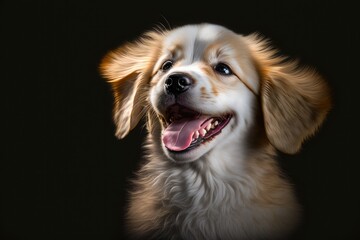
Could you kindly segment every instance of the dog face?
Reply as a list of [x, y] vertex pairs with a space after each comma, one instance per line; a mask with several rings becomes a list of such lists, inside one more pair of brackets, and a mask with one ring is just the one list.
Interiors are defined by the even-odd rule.
[[155, 141], [159, 141], [165, 154], [171, 159], [178, 162], [187, 162], [196, 160], [216, 148], [222, 149], [229, 144], [243, 145], [238, 141], [246, 141], [250, 129], [259, 122], [254, 120], [260, 113], [265, 134], [269, 144], [286, 153], [294, 153], [298, 151], [304, 139], [313, 133], [322, 122], [330, 106], [330, 100], [327, 87], [318, 74], [308, 69], [300, 69], [296, 62], [286, 62], [284, 58], [276, 56], [276, 52], [269, 47], [267, 42], [255, 35], [245, 36], [237, 34], [221, 26], [209, 24], [183, 26], [169, 31], [155, 31], [147, 33], [136, 42], [127, 44], [108, 54], [101, 63], [101, 72], [112, 85], [115, 97], [114, 118], [117, 125], [117, 136], [123, 138], [130, 130], [134, 128], [144, 114], [148, 113], [148, 129]]
[[259, 82], [253, 64], [249, 64], [251, 58], [240, 36], [220, 26], [207, 25], [202, 27], [196, 26], [185, 26], [169, 33], [164, 40], [159, 59], [156, 63], [150, 83], [150, 102], [156, 113], [161, 118], [162, 132], [162, 147], [167, 156], [174, 160], [184, 162], [196, 160], [213, 148], [218, 148], [227, 143], [234, 140], [231, 136], [241, 137], [241, 131], [246, 130], [245, 123], [252, 121], [252, 109], [256, 100]]

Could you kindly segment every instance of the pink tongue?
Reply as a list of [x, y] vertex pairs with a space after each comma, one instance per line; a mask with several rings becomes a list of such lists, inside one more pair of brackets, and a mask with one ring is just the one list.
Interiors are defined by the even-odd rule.
[[165, 130], [163, 134], [163, 142], [168, 149], [175, 151], [180, 151], [184, 150], [189, 147], [192, 141], [192, 137], [194, 132], [200, 129], [202, 123], [210, 117], [203, 115], [195, 119], [182, 119], [178, 121], [171, 123]]

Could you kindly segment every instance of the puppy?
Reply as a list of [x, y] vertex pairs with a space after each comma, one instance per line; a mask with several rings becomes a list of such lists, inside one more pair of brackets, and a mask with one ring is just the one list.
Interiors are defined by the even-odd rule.
[[179, 27], [171, 30], [155, 30], [146, 33], [136, 41], [125, 44], [105, 56], [100, 67], [101, 73], [111, 85], [114, 95], [114, 117], [117, 137], [124, 138], [139, 122], [145, 114], [148, 134], [146, 140], [147, 160], [138, 173], [130, 196], [127, 217], [129, 229], [133, 238], [146, 239], [207, 239], [275, 239], [286, 238], [298, 224], [301, 211], [290, 182], [283, 176], [275, 158], [277, 150], [289, 154], [298, 152], [304, 140], [314, 134], [326, 116], [331, 104], [328, 86], [314, 70], [299, 67], [297, 61], [289, 61], [270, 46], [268, 41], [255, 34], [244, 36], [218, 25], [204, 23]]

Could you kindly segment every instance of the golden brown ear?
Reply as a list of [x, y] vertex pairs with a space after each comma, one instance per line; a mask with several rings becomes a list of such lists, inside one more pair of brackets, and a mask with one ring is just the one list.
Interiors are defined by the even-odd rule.
[[322, 123], [326, 116], [331, 106], [331, 101], [329, 88], [321, 76], [311, 69], [300, 67], [296, 61], [288, 61], [283, 57], [279, 57], [274, 49], [270, 48], [267, 41], [260, 38], [254, 34], [245, 38], [248, 45], [259, 70], [261, 78], [261, 99], [265, 128], [268, 139], [272, 145], [282, 152], [292, 154], [297, 152], [300, 148], [304, 140], [312, 135]]
[[116, 132], [116, 136], [123, 139], [138, 123], [142, 117], [144, 115], [149, 82], [153, 68], [160, 50], [161, 40], [163, 35], [158, 32], [150, 32], [147, 33], [137, 41], [132, 43], [128, 43], [109, 53], [105, 56], [100, 65], [100, 71], [102, 75], [111, 85], [113, 91], [115, 104], [114, 105], [114, 121], [117, 127]]

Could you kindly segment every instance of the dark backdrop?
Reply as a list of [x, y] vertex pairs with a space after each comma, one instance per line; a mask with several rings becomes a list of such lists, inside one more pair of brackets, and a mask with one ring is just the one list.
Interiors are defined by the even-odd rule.
[[231, 2], [219, 1], [196, 2], [168, 1], [162, 3], [134, 1], [25, 1], [1, 0], [0, 4], [1, 88], [1, 119], [2, 133], [0, 179], [1, 198], [0, 219], [0, 239], [97, 239], [106, 240], [124, 239], [123, 216], [129, 178], [139, 166], [141, 159], [141, 145], [146, 130], [139, 126], [124, 140], [117, 140], [114, 136], [114, 126], [112, 122], [112, 95], [109, 87], [98, 74], [99, 62], [106, 52], [127, 40], [133, 40], [141, 33], [160, 24], [173, 27], [189, 23], [210, 22], [220, 24], [245, 34], [257, 31], [272, 39], [274, 44], [286, 54], [300, 59], [302, 63], [314, 66], [326, 77], [333, 91], [334, 105], [328, 118], [318, 134], [305, 144], [301, 153], [294, 155], [280, 155], [280, 162], [287, 174], [294, 183], [305, 214], [304, 221], [294, 239], [360, 239], [360, 217], [358, 136], [359, 84], [359, 37], [358, 10], [345, 1], [267, 1], [251, 0]]

